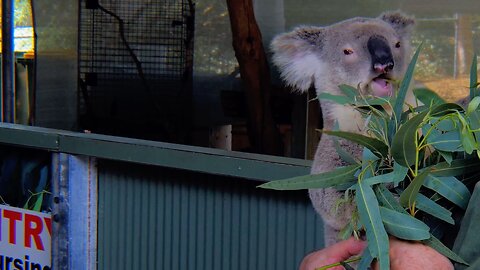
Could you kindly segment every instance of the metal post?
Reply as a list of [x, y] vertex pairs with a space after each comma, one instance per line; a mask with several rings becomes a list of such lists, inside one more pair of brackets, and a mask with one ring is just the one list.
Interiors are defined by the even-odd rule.
[[14, 77], [14, 72], [15, 68], [14, 57], [14, 0], [3, 0], [2, 3], [2, 78], [2, 93], [0, 102], [2, 106], [2, 111], [0, 114], [0, 120], [3, 122], [13, 123], [15, 116], [15, 100]]
[[53, 169], [54, 173], [52, 181], [53, 204], [52, 249], [52, 269], [66, 270], [70, 269], [81, 270], [96, 270], [97, 244], [97, 179], [96, 162], [95, 158], [84, 156], [75, 156], [62, 153], [53, 153]]

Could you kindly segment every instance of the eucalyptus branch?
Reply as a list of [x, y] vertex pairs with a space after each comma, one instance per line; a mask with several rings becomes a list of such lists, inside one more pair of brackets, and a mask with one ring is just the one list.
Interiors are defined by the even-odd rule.
[[361, 260], [361, 257], [355, 257], [344, 261], [327, 265], [319, 268], [314, 269], [317, 270], [325, 270], [334, 267], [339, 266], [343, 266], [343, 264], [346, 264], [359, 261]]

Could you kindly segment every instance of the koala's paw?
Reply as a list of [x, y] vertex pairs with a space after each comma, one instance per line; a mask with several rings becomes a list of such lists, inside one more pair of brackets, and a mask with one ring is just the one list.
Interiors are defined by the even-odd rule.
[[345, 227], [351, 220], [352, 214], [356, 207], [352, 200], [344, 201], [344, 193], [340, 192], [333, 188], [327, 188], [325, 189], [310, 189], [309, 192], [310, 198], [315, 209], [322, 217], [325, 224], [331, 227], [335, 230], [339, 231]]

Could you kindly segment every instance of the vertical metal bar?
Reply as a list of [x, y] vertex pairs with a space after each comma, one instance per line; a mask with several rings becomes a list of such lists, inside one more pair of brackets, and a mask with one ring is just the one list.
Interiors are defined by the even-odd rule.
[[455, 22], [454, 23], [454, 34], [455, 32], [454, 39], [454, 57], [453, 78], [456, 79], [457, 79], [458, 69], [458, 65], [457, 61], [458, 57], [457, 52], [458, 54], [458, 37], [459, 25], [458, 27], [459, 21], [459, 17], [458, 13], [455, 13], [454, 18]]
[[74, 269], [85, 270], [96, 269], [97, 249], [97, 180], [96, 161], [94, 158], [83, 156], [76, 156], [60, 153], [55, 153], [53, 157], [53, 168], [55, 173], [53, 178], [52, 189], [54, 195], [53, 210], [53, 218], [54, 222], [52, 227], [53, 231], [52, 248], [52, 269]]
[[97, 251], [97, 181], [96, 160], [94, 158], [85, 156], [78, 156], [68, 155], [69, 163], [69, 184], [68, 188], [69, 192], [69, 238], [70, 246], [69, 250], [70, 264], [70, 269], [89, 270], [96, 270]]
[[52, 153], [52, 172], [54, 172], [52, 176], [52, 191], [53, 195], [52, 212], [53, 216], [52, 229], [52, 269], [64, 270], [68, 269], [68, 207], [69, 203], [68, 196], [68, 162], [67, 155], [60, 153]]
[[13, 123], [15, 118], [15, 104], [14, 73], [15, 69], [14, 60], [14, 18], [13, 14], [14, 8], [14, 0], [3, 0], [2, 3], [2, 101], [2, 110], [1, 121], [6, 122]]

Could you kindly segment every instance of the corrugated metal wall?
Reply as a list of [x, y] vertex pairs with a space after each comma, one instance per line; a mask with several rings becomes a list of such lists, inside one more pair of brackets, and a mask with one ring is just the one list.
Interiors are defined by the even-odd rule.
[[225, 177], [143, 165], [126, 164], [119, 162], [99, 161], [99, 188], [98, 269], [196, 269], [200, 270], [229, 269], [256, 269], [267, 270], [296, 269], [300, 261], [307, 252], [323, 246], [323, 226], [321, 220], [311, 207], [306, 192], [288, 192], [268, 191], [255, 188], [260, 182], [242, 179]]

